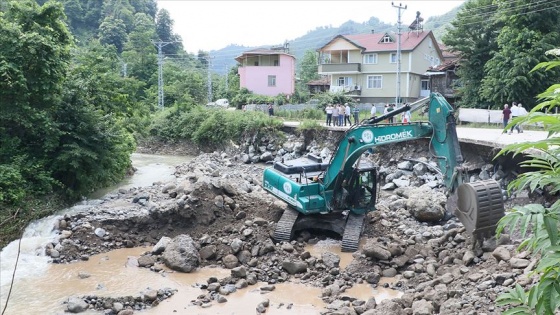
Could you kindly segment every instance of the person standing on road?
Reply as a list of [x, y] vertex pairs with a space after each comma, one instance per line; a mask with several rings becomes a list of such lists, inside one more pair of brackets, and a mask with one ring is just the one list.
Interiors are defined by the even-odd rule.
[[372, 119], [376, 117], [376, 112], [377, 110], [375, 104], [372, 104], [372, 107], [370, 111], [370, 118], [372, 118]]
[[329, 103], [326, 108], [325, 110], [326, 112], [326, 125], [329, 126], [330, 126], [332, 121], [333, 109], [332, 104]]
[[[402, 114], [402, 123], [405, 124], [410, 124], [411, 120], [411, 114], [410, 110], [406, 111]], [[406, 107], [406, 104], [405, 105]]]
[[338, 121], [338, 126], [342, 126], [344, 122], [345, 113], [345, 109], [343, 105], [341, 104], [339, 104], [338, 107], [339, 112]]
[[502, 112], [503, 127], [504, 129], [503, 133], [506, 133], [507, 131], [506, 126], [507, 126], [511, 115], [511, 111], [508, 104], [504, 104], [504, 108]]
[[[526, 116], [528, 113], [521, 103], [519, 103], [518, 106], [518, 116]], [[523, 133], [523, 127], [522, 125], [518, 125], [519, 130], [518, 128], [519, 133]]]
[[[388, 108], [387, 109], [387, 113], [388, 113], [392, 112], [395, 108], [394, 109], [394, 104], [389, 104]], [[390, 123], [394, 123], [394, 116], [393, 116], [388, 119], [389, 124]]]
[[[511, 113], [512, 120], [517, 118], [519, 115], [519, 109], [516, 102], [512, 102]], [[517, 124], [516, 124], [512, 126], [509, 132], [509, 134], [512, 134], [514, 129], [516, 129], [520, 134], [520, 130]]]
[[354, 123], [356, 126], [359, 122], [359, 119], [360, 109], [359, 109], [357, 104], [355, 104], [353, 109], [352, 111], [354, 118]]
[[352, 124], [351, 119], [350, 121], [351, 110], [350, 105], [347, 103], [345, 103], [345, 108], [344, 106], [345, 113], [344, 122], [344, 127], [348, 121], [348, 125], [351, 126]]
[[339, 108], [337, 104], [335, 104], [333, 108], [332, 117], [334, 126], [338, 126]]

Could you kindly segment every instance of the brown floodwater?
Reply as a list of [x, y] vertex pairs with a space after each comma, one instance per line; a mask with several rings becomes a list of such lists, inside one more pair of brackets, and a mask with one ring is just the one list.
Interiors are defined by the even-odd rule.
[[[320, 289], [295, 283], [287, 283], [277, 284], [275, 290], [266, 294], [261, 294], [259, 288], [267, 283], [260, 283], [227, 295], [228, 302], [221, 304], [214, 302], [207, 308], [191, 305], [191, 301], [208, 291], [196, 288], [195, 283], [205, 283], [210, 276], [221, 278], [231, 275], [229, 270], [220, 268], [201, 268], [192, 273], [179, 273], [171, 272], [157, 273], [144, 268], [131, 266], [127, 263], [130, 258], [137, 257], [148, 249], [144, 248], [117, 249], [107, 253], [93, 256], [87, 261], [70, 264], [52, 264], [42, 276], [18, 279], [17, 272], [8, 307], [5, 314], [64, 314], [65, 308], [64, 302], [71, 296], [85, 296], [90, 295], [118, 297], [131, 295], [136, 296], [146, 289], [174, 288], [179, 291], [156, 307], [138, 313], [145, 314], [175, 314], [179, 313], [208, 315], [213, 314], [253, 314], [257, 305], [266, 298], [270, 300], [269, 314], [318, 314], [324, 305], [320, 297]], [[89, 273], [90, 277], [82, 279], [78, 276], [80, 272]], [[2, 287], [2, 309], [7, 295]], [[98, 314], [101, 312], [89, 311], [81, 314]], [[286, 309], [289, 303], [294, 304], [290, 309]]]
[[[149, 249], [145, 248], [117, 249], [108, 253], [91, 256], [89, 260], [70, 264], [50, 264], [43, 275], [20, 278], [16, 275], [6, 314], [66, 314], [64, 302], [71, 296], [84, 296], [91, 295], [116, 297], [132, 295], [137, 296], [146, 289], [174, 288], [178, 290], [172, 297], [162, 302], [156, 307], [138, 312], [138, 314], [154, 315], [159, 314], [238, 315], [255, 313], [256, 306], [266, 298], [271, 302], [266, 314], [319, 314], [326, 305], [321, 299], [321, 289], [294, 282], [277, 284], [274, 291], [264, 294], [259, 290], [267, 283], [259, 283], [226, 296], [228, 302], [220, 304], [216, 302], [205, 308], [190, 304], [200, 295], [207, 292], [196, 287], [196, 283], [205, 283], [211, 275], [220, 278], [230, 276], [230, 271], [222, 268], [201, 268], [192, 273], [165, 272], [157, 273], [144, 268], [135, 267], [128, 263]], [[366, 284], [358, 284], [346, 291], [345, 295], [365, 300], [375, 295], [377, 302], [387, 298], [399, 297], [401, 292], [383, 288], [374, 288]], [[4, 307], [8, 286], [2, 286], [0, 306]], [[81, 279], [78, 273], [88, 273], [90, 277]], [[101, 314], [99, 312], [91, 310], [81, 314]], [[342, 258], [347, 255], [352, 254], [342, 253]], [[391, 279], [382, 279], [382, 281], [391, 281]]]

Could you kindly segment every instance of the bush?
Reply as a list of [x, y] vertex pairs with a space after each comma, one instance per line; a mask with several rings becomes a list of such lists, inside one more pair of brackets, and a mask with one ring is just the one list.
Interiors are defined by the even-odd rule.
[[298, 121], [304, 119], [322, 120], [326, 117], [324, 111], [317, 109], [307, 109], [295, 111], [283, 110], [281, 106], [279, 110], [275, 111], [275, 115], [290, 120], [296, 120]]
[[176, 109], [170, 109], [156, 115], [150, 127], [149, 133], [157, 139], [165, 141], [169, 141], [190, 140], [199, 145], [213, 146], [222, 145], [230, 141], [237, 141], [246, 133], [252, 133], [264, 131], [269, 132], [280, 129], [282, 122], [277, 119], [259, 111], [246, 111], [215, 109], [210, 109], [202, 107], [197, 107], [189, 111], [180, 111]]
[[4, 164], [0, 166], [0, 202], [10, 203], [14, 204], [19, 202], [25, 195], [24, 187], [26, 186], [26, 182], [20, 172], [19, 168], [13, 165], [8, 165]]

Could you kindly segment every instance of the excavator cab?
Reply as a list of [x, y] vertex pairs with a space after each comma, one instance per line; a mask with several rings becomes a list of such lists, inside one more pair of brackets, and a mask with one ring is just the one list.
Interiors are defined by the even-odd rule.
[[349, 193], [347, 197], [347, 209], [352, 209], [353, 212], [359, 214], [371, 211], [375, 205], [376, 200], [377, 172], [376, 168], [370, 165], [363, 167], [358, 167], [353, 170], [352, 175], [346, 188]]

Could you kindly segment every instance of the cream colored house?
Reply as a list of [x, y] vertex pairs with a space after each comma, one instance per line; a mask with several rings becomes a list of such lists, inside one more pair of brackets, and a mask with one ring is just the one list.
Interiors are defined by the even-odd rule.
[[[368, 34], [339, 35], [317, 50], [319, 54], [319, 74], [330, 76], [330, 92], [342, 92], [354, 98], [360, 103], [377, 103], [381, 102], [394, 103], [397, 95], [397, 47], [398, 35], [393, 33], [372, 33]], [[411, 31], [401, 33], [400, 92], [401, 102], [411, 102], [423, 97], [426, 92], [430, 90], [428, 78], [424, 76], [427, 70], [440, 64], [443, 60], [443, 55], [431, 31]]]

